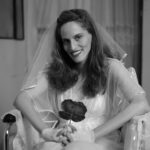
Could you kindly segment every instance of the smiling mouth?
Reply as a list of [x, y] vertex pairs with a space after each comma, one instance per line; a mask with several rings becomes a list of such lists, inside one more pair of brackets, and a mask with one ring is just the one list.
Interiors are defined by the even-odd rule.
[[83, 50], [79, 50], [71, 52], [71, 56], [76, 57], [80, 55], [82, 51]]

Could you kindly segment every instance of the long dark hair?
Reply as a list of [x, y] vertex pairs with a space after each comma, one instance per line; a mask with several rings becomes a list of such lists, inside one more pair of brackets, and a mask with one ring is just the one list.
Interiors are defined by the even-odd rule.
[[[84, 79], [82, 90], [83, 94], [88, 97], [94, 97], [97, 93], [101, 92], [104, 93], [106, 88], [107, 78], [107, 69], [108, 71], [107, 57], [113, 57], [113, 56], [106, 44], [105, 46], [102, 41], [97, 28], [93, 20], [88, 13], [88, 12], [82, 9], [70, 9], [72, 10], [67, 10], [62, 12], [58, 18], [55, 33], [56, 46], [56, 50], [53, 51], [53, 61], [49, 66], [47, 72], [48, 80], [51, 86], [55, 89], [60, 92], [63, 92], [70, 88], [76, 83], [78, 79], [78, 76], [81, 72]], [[85, 63], [83, 68], [84, 68], [82, 72], [81, 71], [77, 69], [79, 65], [75, 63], [68, 55], [64, 50], [60, 31], [62, 26], [66, 23], [72, 21], [76, 22], [78, 23], [89, 32], [92, 36], [91, 50]]]

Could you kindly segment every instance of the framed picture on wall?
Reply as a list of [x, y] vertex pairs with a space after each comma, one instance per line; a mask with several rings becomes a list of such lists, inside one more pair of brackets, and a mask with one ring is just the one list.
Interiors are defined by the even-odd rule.
[[10, 39], [23, 40], [24, 38], [24, 23], [23, 18], [24, 20], [23, 9], [23, 0], [0, 0], [0, 32], [0, 39]]

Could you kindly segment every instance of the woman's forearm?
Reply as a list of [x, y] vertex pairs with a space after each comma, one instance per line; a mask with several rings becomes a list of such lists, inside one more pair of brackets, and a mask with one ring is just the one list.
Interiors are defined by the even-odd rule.
[[22, 92], [16, 99], [14, 103], [14, 106], [21, 111], [21, 112], [31, 123], [39, 133], [41, 133], [43, 129], [47, 128], [48, 127], [42, 120], [40, 116], [35, 110], [31, 101], [31, 98], [24, 92]]
[[128, 105], [123, 111], [119, 113], [115, 116], [102, 125], [94, 129], [95, 137], [95, 138], [99, 138], [106, 135], [122, 126], [125, 123], [135, 116], [138, 115], [144, 114], [145, 113], [149, 111], [150, 109], [148, 108], [150, 108], [148, 103], [147, 102], [147, 101], [143, 95], [139, 95], [134, 98], [136, 99], [132, 101], [131, 104]]

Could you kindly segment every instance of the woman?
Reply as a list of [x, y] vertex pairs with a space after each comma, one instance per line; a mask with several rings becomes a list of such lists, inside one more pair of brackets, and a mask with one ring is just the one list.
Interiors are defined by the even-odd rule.
[[[112, 150], [123, 149], [121, 142], [120, 129], [123, 125], [136, 115], [144, 114], [150, 110], [144, 91], [132, 77], [131, 73], [125, 68], [121, 61], [117, 60], [114, 55], [110, 42], [103, 38], [103, 33], [98, 30], [92, 19], [86, 11], [81, 9], [64, 10], [57, 19], [54, 35], [55, 35], [54, 41], [49, 41], [53, 39], [52, 34], [50, 39], [46, 45], [50, 45], [49, 50], [52, 49], [52, 61], [49, 61], [46, 66], [46, 62], [41, 68], [35, 63], [32, 68], [26, 83], [21, 92], [15, 101], [14, 105], [20, 110], [25, 117], [38, 132], [40, 136], [31, 144], [33, 148], [43, 150], [51, 149], [50, 146], [54, 149], [59, 150], [64, 149], [68, 150], [79, 149], [94, 150], [98, 149], [107, 150]], [[47, 109], [50, 110], [55, 114], [59, 121], [59, 125], [55, 128], [49, 128], [47, 124], [43, 121], [42, 111]], [[80, 113], [73, 113], [74, 105], [80, 106], [76, 110]], [[66, 110], [67, 106], [70, 107], [70, 112]], [[35, 78], [36, 73], [40, 73], [36, 79]], [[40, 48], [44, 52], [44, 48]], [[64, 129], [63, 123], [66, 125]], [[40, 52], [39, 55], [43, 55]]]

